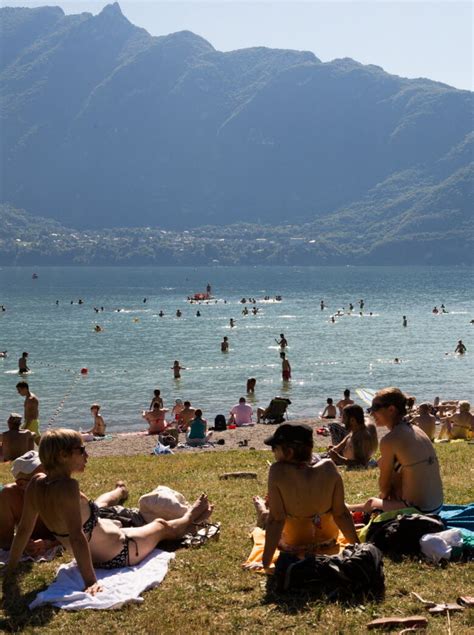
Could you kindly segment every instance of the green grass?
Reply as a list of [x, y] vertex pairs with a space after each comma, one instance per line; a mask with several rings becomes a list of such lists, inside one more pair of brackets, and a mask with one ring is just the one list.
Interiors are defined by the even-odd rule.
[[[376, 617], [391, 615], [427, 614], [423, 606], [410, 595], [410, 591], [417, 591], [424, 597], [438, 601], [455, 601], [459, 595], [472, 594], [473, 566], [459, 564], [449, 565], [444, 569], [408, 560], [398, 564], [385, 559], [386, 595], [383, 602], [354, 607], [311, 601], [302, 606], [266, 598], [264, 576], [243, 571], [240, 566], [250, 551], [249, 531], [253, 528], [254, 515], [251, 497], [257, 493], [265, 494], [268, 452], [235, 451], [231, 452], [212, 452], [160, 457], [91, 458], [81, 481], [82, 490], [91, 498], [112, 487], [117, 479], [124, 477], [130, 488], [130, 505], [136, 504], [140, 494], [150, 490], [158, 484], [165, 484], [183, 492], [190, 501], [204, 490], [216, 506], [214, 518], [222, 523], [221, 538], [199, 549], [179, 551], [163, 584], [157, 589], [145, 593], [143, 604], [127, 606], [119, 611], [70, 613], [47, 607], [29, 613], [27, 606], [36, 593], [52, 581], [58, 564], [70, 560], [69, 556], [51, 563], [22, 567], [19, 582], [21, 593], [19, 601], [0, 613], [0, 631], [40, 633], [174, 633], [178, 632], [215, 633], [284, 631], [293, 633], [363, 633], [368, 622]], [[473, 499], [474, 465], [472, 459], [473, 447], [465, 444], [437, 445], [447, 502], [463, 503]], [[377, 471], [345, 472], [344, 477], [347, 501], [359, 501], [376, 492]], [[474, 632], [474, 611], [468, 609], [451, 617], [452, 633]], [[258, 480], [217, 480], [220, 472], [249, 469], [258, 473]], [[447, 633], [447, 617], [429, 617], [429, 633]], [[10, 474], [7, 466], [0, 466], [0, 482], [8, 482]]]

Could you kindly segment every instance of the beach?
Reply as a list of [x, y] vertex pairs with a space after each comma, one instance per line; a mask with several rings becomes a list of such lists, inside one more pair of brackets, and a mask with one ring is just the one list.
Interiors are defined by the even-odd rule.
[[[247, 426], [220, 432], [213, 432], [212, 440], [213, 444], [205, 447], [186, 447], [174, 449], [173, 452], [177, 455], [190, 452], [194, 453], [236, 450], [268, 450], [270, 462], [272, 457], [270, 448], [264, 444], [264, 440], [274, 432], [277, 426], [271, 425], [257, 424], [253, 426]], [[158, 441], [158, 436], [152, 435], [129, 433], [114, 435], [112, 439], [106, 438], [102, 440], [87, 443], [87, 451], [90, 457], [130, 456], [151, 454]], [[331, 443], [331, 437], [317, 434], [316, 429], [325, 423], [311, 419], [300, 418], [287, 422], [293, 424], [305, 424], [314, 428], [314, 444], [316, 449], [328, 447]], [[377, 428], [379, 439], [388, 431], [384, 428]], [[180, 433], [180, 442], [184, 442], [184, 434]], [[215, 443], [221, 439], [225, 441], [223, 445]], [[247, 446], [238, 445], [245, 441], [249, 442]]]

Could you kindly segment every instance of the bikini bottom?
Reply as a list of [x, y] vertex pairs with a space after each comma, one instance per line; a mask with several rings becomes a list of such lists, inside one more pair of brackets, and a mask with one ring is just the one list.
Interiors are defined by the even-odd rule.
[[134, 543], [136, 551], [136, 555], [138, 558], [138, 547], [137, 543], [135, 539], [131, 537], [125, 536], [124, 541], [124, 546], [120, 552], [114, 557], [108, 561], [103, 562], [99, 563], [94, 563], [94, 567], [101, 569], [111, 569], [122, 568], [130, 565], [129, 550], [129, 543], [132, 542]]

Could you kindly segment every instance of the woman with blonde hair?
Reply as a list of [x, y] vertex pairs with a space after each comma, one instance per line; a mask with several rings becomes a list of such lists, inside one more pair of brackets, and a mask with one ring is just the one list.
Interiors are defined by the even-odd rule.
[[110, 520], [99, 518], [97, 505], [80, 491], [78, 481], [71, 477], [73, 473], [82, 473], [86, 467], [88, 456], [80, 434], [67, 428], [47, 431], [42, 437], [39, 448], [39, 455], [46, 474], [39, 474], [32, 479], [25, 493], [24, 510], [11, 550], [6, 574], [11, 574], [15, 569], [34, 528], [38, 514], [60, 543], [73, 553], [85, 585], [85, 592], [93, 595], [102, 590], [96, 579], [94, 568], [110, 569], [136, 565], [148, 555], [160, 541], [169, 539], [174, 540], [179, 539], [196, 526], [207, 520], [212, 512], [212, 507], [203, 493], [182, 518], [169, 521], [157, 519], [139, 528], [121, 528]]

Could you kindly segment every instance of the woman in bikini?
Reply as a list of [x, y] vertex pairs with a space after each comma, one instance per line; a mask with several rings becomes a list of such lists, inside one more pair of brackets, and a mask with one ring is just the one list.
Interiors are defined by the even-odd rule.
[[6, 574], [11, 574], [15, 569], [36, 523], [38, 515], [63, 546], [73, 552], [85, 586], [85, 592], [93, 595], [102, 590], [96, 579], [94, 568], [112, 569], [138, 564], [153, 550], [160, 541], [180, 539], [197, 525], [207, 520], [212, 512], [212, 507], [203, 493], [183, 517], [172, 521], [157, 519], [139, 528], [120, 528], [112, 521], [98, 517], [98, 506], [80, 491], [79, 484], [71, 475], [84, 472], [88, 456], [80, 434], [67, 428], [47, 431], [40, 441], [39, 455], [46, 473], [37, 475], [30, 483], [26, 491], [23, 515], [12, 545]]
[[406, 396], [397, 388], [390, 387], [382, 389], [376, 393], [372, 402], [371, 412], [377, 426], [387, 427], [389, 431], [380, 441], [379, 478], [379, 496], [370, 498], [366, 503], [348, 506], [351, 511], [361, 511], [369, 513], [375, 510], [391, 511], [413, 506], [423, 513], [437, 514], [443, 504], [443, 490], [438, 459], [432, 443], [421, 427], [411, 425], [406, 419]]
[[265, 569], [270, 568], [277, 547], [281, 550], [304, 555], [308, 553], [337, 553], [339, 549], [337, 543], [340, 530], [347, 541], [352, 544], [359, 542], [351, 515], [345, 504], [343, 482], [337, 468], [331, 460], [321, 460], [314, 464], [312, 460], [313, 439], [311, 427], [304, 425], [283, 424], [277, 428], [276, 433], [264, 441], [272, 447], [276, 461], [270, 468], [268, 482], [268, 499], [266, 504], [261, 498], [256, 497], [254, 501], [260, 520], [264, 521], [266, 533], [262, 562]]

